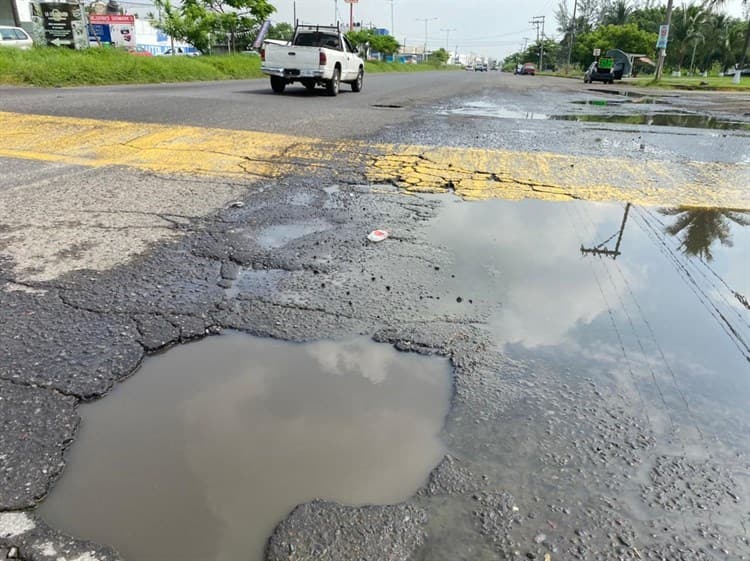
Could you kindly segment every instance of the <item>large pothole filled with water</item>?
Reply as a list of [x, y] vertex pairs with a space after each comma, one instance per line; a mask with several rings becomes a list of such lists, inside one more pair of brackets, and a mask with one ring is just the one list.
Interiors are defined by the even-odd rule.
[[126, 558], [144, 561], [262, 560], [264, 546], [275, 525], [296, 505], [319, 497], [347, 504], [392, 504], [414, 495], [445, 452], [440, 435], [450, 402], [452, 373], [446, 360], [407, 354], [363, 338], [340, 342], [294, 344], [231, 333], [179, 347], [147, 361], [134, 377], [119, 386], [106, 399], [79, 407], [83, 423], [62, 478], [39, 512], [52, 525], [75, 535], [117, 548]]

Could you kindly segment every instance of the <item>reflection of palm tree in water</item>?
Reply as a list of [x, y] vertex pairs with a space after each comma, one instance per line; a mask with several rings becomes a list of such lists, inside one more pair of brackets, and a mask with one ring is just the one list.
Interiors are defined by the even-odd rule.
[[747, 217], [748, 211], [743, 210], [687, 207], [661, 209], [660, 214], [677, 217], [673, 224], [665, 227], [665, 232], [676, 237], [682, 232], [680, 247], [685, 255], [697, 256], [708, 261], [712, 260], [711, 246], [716, 239], [723, 245], [729, 247], [733, 245], [731, 234], [731, 222], [744, 226], [750, 225], [750, 218]]

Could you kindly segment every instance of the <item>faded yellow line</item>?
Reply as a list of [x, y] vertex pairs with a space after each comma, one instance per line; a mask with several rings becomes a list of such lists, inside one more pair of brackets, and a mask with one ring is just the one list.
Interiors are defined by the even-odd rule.
[[275, 178], [294, 173], [309, 173], [320, 167], [336, 171], [361, 169], [368, 181], [395, 183], [408, 192], [441, 192], [450, 190], [467, 199], [487, 198], [565, 200], [576, 198], [597, 201], [628, 201], [640, 204], [664, 206], [683, 205], [750, 208], [750, 166], [743, 164], [732, 165], [716, 163], [643, 161], [607, 156], [573, 156], [553, 153], [395, 145], [374, 145], [356, 141], [335, 142], [312, 138], [259, 132], [19, 114], [0, 112], [0, 156], [70, 163], [89, 166], [127, 166], [156, 172], [216, 176], [240, 176], [244, 178]]

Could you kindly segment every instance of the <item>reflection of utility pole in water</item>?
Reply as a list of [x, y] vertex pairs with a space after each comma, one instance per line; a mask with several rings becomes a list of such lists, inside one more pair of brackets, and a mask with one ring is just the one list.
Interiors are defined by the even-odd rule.
[[[632, 203], [627, 203], [621, 225], [619, 231], [603, 242], [592, 248], [585, 248], [582, 244], [580, 249], [583, 256], [584, 255], [591, 254], [608, 256], [613, 258], [613, 260], [620, 255], [620, 247], [631, 204]], [[614, 250], [607, 249], [605, 245], [616, 236], [618, 236]]]

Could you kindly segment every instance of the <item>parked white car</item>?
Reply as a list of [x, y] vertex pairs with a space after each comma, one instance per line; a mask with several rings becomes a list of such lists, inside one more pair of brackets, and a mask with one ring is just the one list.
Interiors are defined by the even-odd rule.
[[327, 93], [332, 96], [338, 95], [341, 82], [350, 83], [352, 91], [357, 92], [362, 90], [364, 75], [364, 63], [356, 50], [337, 26], [297, 26], [291, 44], [278, 44], [267, 40], [261, 53], [262, 59], [261, 71], [270, 76], [271, 87], [275, 93], [283, 93], [287, 84], [300, 81], [308, 90], [312, 90], [318, 85], [325, 86]]
[[13, 47], [23, 49], [30, 49], [33, 45], [33, 40], [24, 29], [18, 27], [4, 26], [0, 26], [0, 47]]

